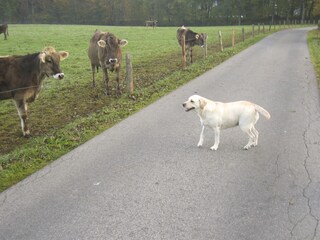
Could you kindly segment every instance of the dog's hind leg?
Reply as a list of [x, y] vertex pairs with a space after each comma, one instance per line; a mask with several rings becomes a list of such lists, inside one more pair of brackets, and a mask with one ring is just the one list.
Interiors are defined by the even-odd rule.
[[213, 150], [217, 150], [220, 142], [220, 129], [219, 127], [215, 127], [214, 129], [215, 137], [215, 141], [214, 145], [209, 149]]
[[253, 146], [255, 146], [255, 143], [257, 139], [253, 129], [254, 127], [252, 126], [248, 126], [250, 127], [241, 127], [242, 131], [246, 133], [247, 133], [248, 137], [249, 137], [249, 141], [248, 141], [247, 145], [244, 146], [244, 149], [247, 150]]
[[259, 133], [255, 127], [253, 126], [251, 130], [254, 134], [255, 136], [254, 142], [254, 146], [257, 146], [258, 145], [258, 141]]
[[200, 134], [200, 138], [198, 143], [197, 146], [200, 147], [203, 145], [204, 137], [204, 133], [205, 127], [206, 126], [202, 125], [201, 133]]

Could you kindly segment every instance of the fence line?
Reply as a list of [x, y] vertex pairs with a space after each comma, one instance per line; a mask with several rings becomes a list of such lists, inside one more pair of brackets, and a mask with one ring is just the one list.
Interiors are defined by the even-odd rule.
[[[214, 36], [210, 31], [210, 34], [206, 33], [204, 35], [204, 48], [194, 48], [193, 50], [195, 54], [194, 55], [197, 59], [201, 58], [207, 58], [207, 56], [213, 55], [215, 52], [224, 51], [226, 48], [233, 47], [238, 43], [243, 42], [250, 38], [256, 37], [260, 34], [266, 34], [271, 32], [275, 32], [287, 28], [291, 28], [295, 26], [301, 26], [301, 24], [297, 24], [294, 22], [279, 21], [278, 24], [269, 24], [261, 23], [244, 26], [240, 28], [233, 28], [228, 31], [218, 31], [218, 36]], [[134, 87], [134, 83], [132, 75], [132, 67], [131, 56], [129, 55], [126, 60], [131, 62], [127, 62], [127, 76], [126, 74], [128, 96], [133, 98]], [[186, 52], [185, 46], [182, 44], [182, 48], [179, 52], [182, 54], [181, 59], [182, 65], [180, 65], [182, 69], [186, 69], [187, 65]], [[139, 68], [141, 66], [135, 66], [135, 68]], [[182, 43], [185, 42], [182, 39]]]

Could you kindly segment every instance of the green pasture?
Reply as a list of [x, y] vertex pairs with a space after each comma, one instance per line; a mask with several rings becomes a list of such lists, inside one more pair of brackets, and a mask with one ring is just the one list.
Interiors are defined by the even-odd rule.
[[[252, 26], [245, 26], [246, 40], [242, 42], [242, 27], [191, 27], [194, 31], [208, 33], [208, 57], [204, 60], [204, 50], [198, 46], [194, 48], [195, 63], [185, 70], [181, 70], [181, 51], [176, 39], [176, 28], [170, 27], [159, 27], [155, 29], [143, 27], [88, 26], [70, 25], [9, 25], [9, 36], [7, 41], [2, 39], [3, 35], [0, 35], [0, 56], [9, 55], [19, 55], [41, 51], [45, 46], [52, 46], [59, 50], [64, 50], [70, 53], [69, 58], [60, 63], [65, 76], [63, 80], [46, 79], [39, 97], [34, 103], [29, 104], [28, 116], [32, 139], [26, 139], [22, 137], [19, 118], [13, 102], [10, 100], [0, 101], [0, 192], [103, 131], [190, 80], [258, 41], [269, 34], [269, 26], [265, 28], [266, 33], [262, 33], [262, 25], [259, 34], [257, 25], [254, 39], [251, 35]], [[91, 69], [87, 54], [88, 43], [91, 36], [96, 29], [113, 32], [118, 38], [127, 39], [129, 43], [123, 49], [123, 61], [121, 81], [123, 92], [122, 97], [116, 97], [114, 89], [111, 96], [104, 96], [101, 70], [97, 76], [97, 87], [93, 88], [91, 84]], [[126, 95], [125, 74], [125, 56], [128, 52], [132, 55], [133, 63], [133, 73], [135, 85], [134, 100]], [[219, 51], [218, 31], [222, 32], [225, 52]], [[236, 46], [231, 48], [231, 38], [233, 29], [235, 32]], [[110, 73], [111, 87], [115, 86], [115, 74]], [[275, 30], [272, 26], [271, 31], [277, 31], [279, 26]]]

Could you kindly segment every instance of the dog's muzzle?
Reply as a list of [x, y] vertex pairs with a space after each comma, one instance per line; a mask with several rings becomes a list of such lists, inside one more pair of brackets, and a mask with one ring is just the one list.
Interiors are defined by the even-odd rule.
[[[195, 109], [195, 107], [190, 107], [192, 108], [187, 108], [185, 111], [187, 112], [191, 110]], [[185, 109], [186, 107], [186, 103], [183, 103], [182, 105]]]

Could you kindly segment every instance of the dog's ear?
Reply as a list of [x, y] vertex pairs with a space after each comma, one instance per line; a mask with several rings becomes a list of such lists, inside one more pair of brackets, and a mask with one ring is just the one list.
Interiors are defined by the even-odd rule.
[[200, 105], [200, 109], [203, 110], [207, 103], [204, 99], [199, 99]]

